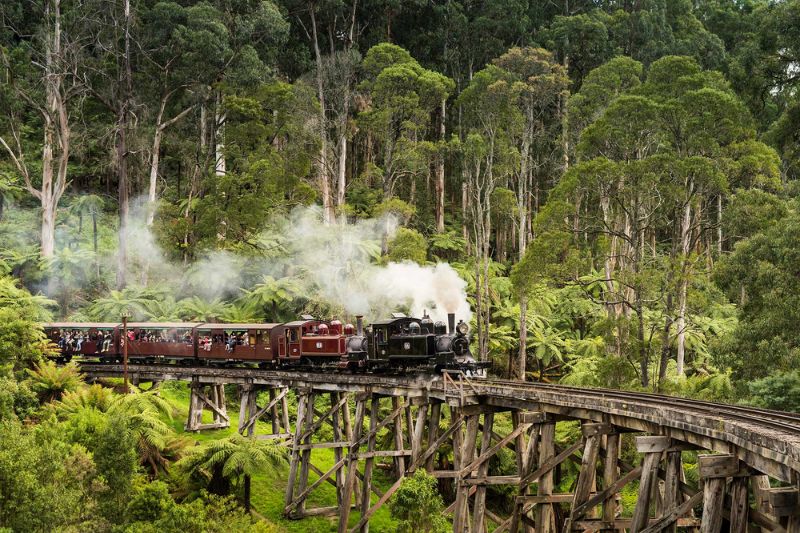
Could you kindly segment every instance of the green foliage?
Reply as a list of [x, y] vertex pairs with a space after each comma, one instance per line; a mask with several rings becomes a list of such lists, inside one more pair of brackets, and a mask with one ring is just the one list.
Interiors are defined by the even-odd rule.
[[393, 239], [389, 243], [388, 247], [387, 260], [396, 262], [411, 261], [421, 264], [426, 263], [428, 246], [424, 236], [415, 230], [408, 228], [399, 228]]
[[391, 510], [392, 516], [400, 520], [397, 529], [398, 533], [410, 533], [417, 531], [428, 533], [443, 533], [450, 530], [442, 512], [444, 505], [437, 489], [436, 479], [423, 470], [417, 470], [413, 476], [405, 478], [400, 487], [395, 493], [389, 503]]
[[800, 413], [800, 372], [793, 370], [782, 372], [777, 372], [767, 377], [749, 382], [748, 391], [751, 399], [749, 403], [760, 407]]
[[37, 364], [33, 370], [28, 369], [28, 385], [32, 391], [36, 393], [42, 402], [53, 402], [61, 399], [64, 394], [75, 391], [82, 382], [79, 369], [76, 363], [59, 366], [51, 361], [46, 361]]

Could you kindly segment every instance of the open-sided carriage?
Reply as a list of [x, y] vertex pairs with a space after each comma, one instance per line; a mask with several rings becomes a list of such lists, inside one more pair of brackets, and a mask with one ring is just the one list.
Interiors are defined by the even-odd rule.
[[120, 336], [121, 324], [117, 323], [97, 322], [92, 323], [78, 322], [55, 322], [44, 324], [43, 328], [46, 336], [58, 347], [58, 354], [55, 359], [60, 362], [68, 362], [75, 356], [95, 357], [109, 361], [116, 360], [121, 357], [120, 344]]
[[272, 330], [279, 324], [235, 323], [221, 324], [205, 323], [196, 328], [198, 358], [208, 360], [212, 362], [257, 362], [262, 366], [271, 366], [274, 362], [274, 358], [271, 337]]

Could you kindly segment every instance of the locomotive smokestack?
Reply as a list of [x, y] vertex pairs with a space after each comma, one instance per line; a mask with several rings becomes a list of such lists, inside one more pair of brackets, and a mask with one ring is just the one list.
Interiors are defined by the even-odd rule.
[[357, 317], [356, 315], [357, 327], [357, 335], [359, 336], [363, 336], [364, 331], [363, 330], [363, 316], [359, 315]]
[[454, 335], [455, 333], [455, 313], [448, 313], [447, 318], [448, 316], [448, 331], [450, 335]]

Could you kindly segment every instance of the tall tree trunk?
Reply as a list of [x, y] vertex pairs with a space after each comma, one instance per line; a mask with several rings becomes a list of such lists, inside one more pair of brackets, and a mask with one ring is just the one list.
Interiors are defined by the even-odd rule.
[[327, 118], [326, 103], [323, 80], [323, 68], [321, 51], [319, 45], [315, 11], [315, 6], [313, 2], [310, 7], [310, 11], [312, 26], [312, 34], [316, 64], [316, 79], [319, 104], [319, 126], [320, 148], [318, 163], [318, 177], [323, 206], [323, 219], [326, 224], [333, 222], [335, 215], [331, 192], [331, 186], [328, 174], [328, 166], [327, 157], [328, 145]]
[[676, 323], [677, 331], [677, 366], [676, 370], [679, 377], [684, 375], [685, 351], [685, 334], [686, 324], [685, 317], [686, 313], [689, 269], [689, 263], [691, 224], [691, 196], [693, 192], [694, 184], [690, 179], [687, 188], [689, 193], [689, 197], [684, 208], [681, 225], [681, 276], [679, 289], [678, 314]]
[[186, 228], [184, 232], [183, 246], [184, 250], [184, 264], [188, 263], [189, 257], [190, 225], [189, 221], [192, 209], [192, 202], [199, 193], [201, 176], [205, 172], [209, 150], [208, 151], [207, 109], [204, 102], [200, 108], [200, 135], [199, 150], [193, 171], [191, 176], [184, 217], [186, 221]]
[[117, 286], [120, 290], [125, 287], [127, 275], [127, 234], [129, 203], [128, 194], [127, 141], [126, 137], [127, 121], [125, 117], [128, 113], [125, 105], [121, 112], [121, 116], [118, 120], [119, 130], [117, 134], [117, 140], [116, 155], [118, 170], [119, 234], [118, 265], [116, 281]]
[[[441, 152], [437, 156], [435, 179], [435, 207], [436, 229], [437, 233], [443, 233], [445, 229], [444, 212], [445, 180], [444, 155]], [[443, 149], [441, 145], [445, 142], [446, 129], [446, 99], [443, 99], [440, 105], [439, 122], [439, 132], [440, 152]]]
[[154, 219], [157, 197], [157, 188], [158, 172], [160, 157], [160, 150], [163, 134], [162, 121], [167, 99], [162, 98], [156, 123], [156, 127], [153, 138], [148, 189], [148, 208], [146, 222], [147, 226], [152, 226]]
[[[149, 176], [148, 199], [149, 205], [146, 222], [149, 227], [154, 222], [155, 206], [157, 199], [157, 188], [158, 172], [160, 160], [160, 149], [164, 133], [167, 128], [180, 120], [190, 112], [195, 106], [193, 105], [189, 106], [173, 117], [165, 121], [163, 119], [166, 106], [172, 92], [162, 97], [157, 117], [151, 152], [151, 156]], [[180, 193], [180, 187], [178, 187], [178, 193]]]
[[100, 274], [100, 267], [98, 249], [98, 242], [97, 219], [97, 214], [93, 211], [91, 215], [92, 217], [93, 241], [93, 246], [95, 266], [95, 271], [98, 278]]
[[721, 255], [723, 248], [723, 239], [722, 216], [723, 212], [722, 197], [721, 192], [717, 197], [717, 252]]
[[245, 512], [250, 514], [251, 506], [251, 476], [245, 474], [244, 479], [244, 496]]
[[117, 287], [121, 289], [125, 287], [127, 280], [127, 234], [129, 203], [128, 178], [128, 152], [127, 143], [128, 117], [130, 110], [130, 101], [132, 93], [132, 77], [130, 39], [131, 17], [131, 11], [130, 0], [124, 0], [124, 51], [122, 67], [120, 73], [119, 85], [122, 96], [119, 106], [117, 125], [117, 139], [116, 156], [118, 168], [119, 231], [119, 240], [117, 282]]
[[221, 92], [217, 89], [215, 97], [215, 127], [214, 131], [215, 153], [215, 175], [222, 178], [226, 173], [226, 159], [224, 151], [225, 147], [224, 142], [224, 136], [226, 115], [222, 107], [222, 99]]

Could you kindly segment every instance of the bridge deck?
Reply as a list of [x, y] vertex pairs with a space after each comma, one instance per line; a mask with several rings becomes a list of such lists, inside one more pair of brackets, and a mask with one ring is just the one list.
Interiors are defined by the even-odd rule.
[[[184, 367], [165, 365], [129, 365], [129, 375], [138, 380], [177, 380], [222, 384], [259, 385], [330, 392], [368, 392], [374, 394], [438, 400], [467, 408], [471, 405], [478, 405], [541, 411], [562, 417], [609, 424], [628, 430], [663, 435], [716, 452], [733, 454], [752, 468], [787, 483], [797, 483], [800, 470], [800, 416], [786, 413], [704, 402], [652, 394], [578, 388], [497, 380], [474, 380], [457, 382], [427, 375], [384, 375], [333, 373], [319, 373], [238, 368]], [[81, 369], [89, 378], [120, 377], [123, 371], [122, 365], [99, 365], [85, 364]]]

